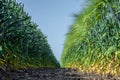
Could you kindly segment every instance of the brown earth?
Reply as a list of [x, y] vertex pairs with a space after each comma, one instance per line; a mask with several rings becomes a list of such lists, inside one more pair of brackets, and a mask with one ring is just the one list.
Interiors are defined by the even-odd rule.
[[78, 71], [80, 70], [68, 68], [67, 69], [65, 68], [58, 68], [54, 69], [50, 68], [45, 68], [43, 69], [33, 69], [21, 70], [23, 69], [17, 70], [6, 70], [0, 69], [0, 80], [120, 80], [120, 77], [116, 77], [111, 75], [109, 75], [102, 77], [104, 76], [99, 76], [99, 75], [92, 73], [88, 74]]

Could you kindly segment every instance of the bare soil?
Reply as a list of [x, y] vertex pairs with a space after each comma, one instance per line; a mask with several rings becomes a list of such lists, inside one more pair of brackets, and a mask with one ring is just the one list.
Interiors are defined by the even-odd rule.
[[102, 76], [98, 75], [94, 73], [89, 73], [91, 74], [80, 72], [80, 71], [76, 69], [66, 68], [68, 69], [64, 68], [45, 68], [41, 69], [30, 69], [22, 70], [24, 69], [16, 70], [6, 70], [0, 69], [0, 80], [120, 80], [120, 77], [110, 75]]

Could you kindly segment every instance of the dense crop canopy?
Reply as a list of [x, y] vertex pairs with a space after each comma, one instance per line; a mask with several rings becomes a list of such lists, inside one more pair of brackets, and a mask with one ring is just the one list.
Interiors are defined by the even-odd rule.
[[90, 0], [90, 2], [89, 4], [83, 12], [77, 15], [74, 23], [70, 28], [68, 35], [67, 33], [67, 38], [65, 44], [61, 60], [62, 62], [62, 66], [67, 67], [71, 66], [80, 68], [82, 70], [91, 71], [101, 73], [119, 74], [120, 72], [120, 7], [120, 0]]
[[0, 0], [0, 52], [1, 62], [2, 60], [10, 64], [14, 62], [10, 62], [14, 60], [17, 62], [17, 61], [22, 64], [22, 63], [28, 65], [26, 64], [30, 64], [28, 66], [46, 67], [59, 67], [59, 64], [52, 52], [48, 43], [47, 42], [46, 38], [40, 30], [40, 29], [36, 28], [39, 27], [34, 23], [31, 21], [31, 17], [24, 11], [23, 7], [24, 6], [20, 4], [22, 3], [18, 3], [14, 0]]

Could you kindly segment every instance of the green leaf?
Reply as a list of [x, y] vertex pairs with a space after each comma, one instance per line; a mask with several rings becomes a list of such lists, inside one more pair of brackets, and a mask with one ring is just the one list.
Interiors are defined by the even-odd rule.
[[0, 52], [3, 50], [1, 45], [0, 48]]

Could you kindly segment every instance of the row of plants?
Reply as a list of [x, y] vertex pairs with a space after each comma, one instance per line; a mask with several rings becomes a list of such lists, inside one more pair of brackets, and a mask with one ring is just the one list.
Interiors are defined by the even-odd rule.
[[58, 61], [56, 59], [47, 41], [46, 36], [42, 33], [40, 29], [39, 29], [37, 24], [31, 21], [31, 16], [30, 16], [24, 11], [24, 7], [23, 4], [15, 2], [17, 1], [15, 0], [0, 0], [0, 67], [11, 68], [32, 68], [49, 67], [58, 67], [60, 66]]
[[119, 75], [120, 71], [120, 7], [119, 9], [120, 4], [120, 0], [88, 0], [89, 3], [82, 12], [83, 13], [77, 14], [75, 16], [75, 20], [73, 26], [72, 24], [67, 35], [66, 41], [64, 47], [61, 60], [62, 64], [62, 67], [74, 67], [78, 68], [83, 71], [90, 72], [95, 72], [101, 74], [106, 74]]

